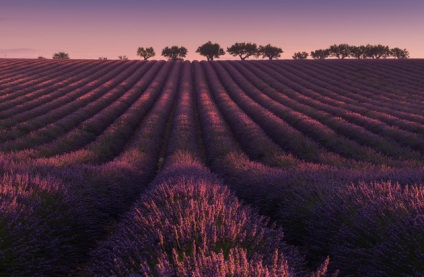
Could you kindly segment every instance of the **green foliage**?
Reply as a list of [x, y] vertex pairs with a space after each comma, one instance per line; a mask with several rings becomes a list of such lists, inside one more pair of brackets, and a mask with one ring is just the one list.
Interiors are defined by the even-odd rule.
[[272, 46], [269, 44], [268, 44], [264, 46], [260, 45], [258, 51], [258, 55], [262, 55], [263, 58], [269, 58], [269, 60], [272, 60], [274, 58], [279, 58], [283, 52], [284, 51], [280, 48], [273, 46]]
[[69, 54], [64, 52], [57, 52], [59, 53], [55, 53], [52, 58], [55, 59], [70, 59]]
[[225, 54], [225, 52], [221, 47], [220, 49], [220, 45], [216, 43], [211, 43], [213, 42], [209, 41], [208, 42], [198, 47], [198, 48], [195, 53], [199, 53], [201, 55], [206, 57], [209, 62], [215, 58], [220, 58], [218, 57]]
[[154, 51], [153, 47], [149, 47], [143, 48], [145, 47], [139, 47], [137, 51], [137, 55], [143, 57], [145, 61], [152, 57], [156, 55], [155, 51]]
[[297, 52], [293, 54], [292, 58], [297, 60], [301, 59], [304, 60], [302, 59], [307, 59], [309, 55], [307, 52]]
[[341, 44], [337, 45], [335, 44], [331, 46], [330, 45], [329, 51], [331, 56], [336, 57], [339, 59], [343, 59], [350, 56], [351, 52], [351, 47], [347, 44]]
[[311, 51], [311, 57], [314, 59], [323, 59], [327, 58], [330, 54], [330, 53], [329, 49], [318, 49], [320, 50]]
[[170, 60], [174, 61], [178, 60], [182, 60], [186, 57], [188, 50], [184, 47], [174, 46], [170, 47], [166, 46], [162, 51], [162, 56], [166, 57]]
[[236, 43], [230, 47], [227, 48], [227, 52], [234, 56], [239, 56], [241, 60], [245, 60], [247, 58], [251, 56], [258, 56], [258, 48], [256, 44], [254, 43], [246, 43], [242, 42], [244, 43]]

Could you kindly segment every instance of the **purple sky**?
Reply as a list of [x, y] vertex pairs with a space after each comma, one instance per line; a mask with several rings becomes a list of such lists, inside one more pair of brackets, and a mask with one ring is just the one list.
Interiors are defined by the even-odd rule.
[[[75, 0], [67, 2], [56, 0], [0, 0], [0, 57], [19, 58], [35, 58], [41, 55], [50, 58], [55, 52], [62, 51], [68, 52], [71, 58], [87, 58], [96, 59], [101, 56], [114, 60], [120, 55], [126, 55], [131, 59], [136, 59], [136, 48], [153, 46], [157, 54], [156, 59], [162, 59], [159, 52], [166, 46], [179, 45], [188, 48], [187, 60], [204, 59], [195, 52], [198, 46], [209, 40], [219, 43], [224, 49], [236, 42], [255, 42], [259, 44], [272, 44], [285, 50], [281, 58], [289, 60], [295, 51], [309, 51], [327, 47], [332, 44], [347, 43], [356, 45], [365, 44], [381, 44], [408, 49], [412, 58], [424, 58], [424, 0], [359, 0], [355, 1], [335, 0], [234, 0], [218, 0], [214, 1], [192, 0], [157, 0], [153, 1], [133, 0], [110, 1], [106, 0]], [[231, 55], [224, 55], [222, 59], [233, 59]]]

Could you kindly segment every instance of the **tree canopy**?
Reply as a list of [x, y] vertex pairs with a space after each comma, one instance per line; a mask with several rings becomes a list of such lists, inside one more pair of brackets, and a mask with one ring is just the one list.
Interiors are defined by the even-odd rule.
[[143, 57], [145, 61], [152, 57], [156, 55], [155, 51], [154, 51], [153, 47], [149, 47], [143, 48], [145, 47], [139, 47], [137, 51], [137, 55]]
[[267, 58], [270, 60], [272, 60], [274, 58], [279, 58], [283, 52], [284, 51], [280, 48], [273, 46], [272, 46], [269, 44], [268, 44], [264, 46], [259, 46], [258, 53], [258, 55], [262, 55], [262, 58]]
[[396, 47], [390, 50], [391, 57], [392, 56], [396, 58], [401, 59], [409, 58], [409, 51], [406, 49], [401, 49], [397, 47]]
[[117, 59], [122, 60], [128, 60], [128, 57], [125, 55], [121, 55], [117, 57], [119, 58]]
[[352, 48], [347, 44], [341, 44], [337, 45], [335, 44], [331, 46], [330, 45], [329, 51], [331, 56], [336, 57], [339, 59], [343, 59], [350, 56], [351, 52], [350, 49]]
[[221, 48], [219, 44], [208, 41], [208, 42], [198, 47], [198, 48], [195, 53], [199, 53], [201, 55], [206, 57], [209, 62], [215, 58], [220, 58], [218, 57], [225, 54], [225, 51]]
[[52, 58], [55, 59], [68, 59], [70, 58], [68, 53], [62, 52], [57, 52], [59, 53], [55, 53]]
[[234, 56], [239, 56], [241, 60], [245, 60], [247, 58], [251, 56], [257, 56], [258, 54], [258, 48], [256, 44], [257, 43], [246, 43], [242, 42], [244, 43], [236, 43], [230, 47], [227, 48], [227, 52]]
[[183, 60], [186, 56], [188, 51], [187, 50], [185, 47], [174, 46], [170, 47], [166, 46], [162, 51], [162, 56], [166, 57], [170, 60], [174, 61], [179, 60]]
[[311, 57], [314, 59], [323, 59], [327, 58], [330, 54], [330, 53], [329, 49], [318, 49], [320, 50], [311, 51]]
[[308, 59], [306, 58], [310, 55], [306, 52], [297, 52], [293, 54], [292, 58], [295, 59]]

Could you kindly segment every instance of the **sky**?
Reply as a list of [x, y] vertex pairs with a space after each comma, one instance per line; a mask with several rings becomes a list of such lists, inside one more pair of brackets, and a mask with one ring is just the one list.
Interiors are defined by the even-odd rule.
[[[154, 59], [164, 59], [160, 54], [164, 46], [185, 46], [188, 50], [187, 60], [203, 60], [204, 58], [195, 52], [197, 47], [210, 40], [221, 45], [225, 49], [237, 42], [252, 42], [262, 46], [269, 43], [283, 49], [282, 59], [290, 59], [294, 52], [301, 51], [309, 52], [318, 49], [324, 49], [333, 44], [346, 43], [354, 45], [369, 44], [380, 44], [408, 49], [412, 58], [424, 58], [424, 0], [261, 0], [216, 0], [212, 1], [196, 0], [75, 0], [71, 1], [47, 0], [0, 0], [0, 58], [36, 58], [40, 55], [50, 59], [54, 53], [61, 51], [67, 52], [72, 59], [96, 59], [101, 56], [116, 60], [119, 55], [125, 55], [131, 59], [140, 59], [136, 54], [138, 47], [153, 47], [157, 53]], [[227, 54], [220, 59], [238, 59]]]

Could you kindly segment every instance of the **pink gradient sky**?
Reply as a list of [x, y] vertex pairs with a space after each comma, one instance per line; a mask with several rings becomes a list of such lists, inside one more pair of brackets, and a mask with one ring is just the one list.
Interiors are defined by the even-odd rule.
[[[198, 46], [209, 40], [219, 43], [224, 49], [236, 42], [254, 42], [258, 44], [271, 44], [281, 47], [284, 51], [281, 59], [290, 59], [294, 51], [308, 51], [323, 48], [335, 43], [364, 44], [381, 44], [408, 49], [412, 58], [424, 58], [424, 1], [420, 0], [374, 0], [340, 1], [332, 0], [289, 0], [235, 1], [169, 0], [146, 1], [140, 0], [107, 1], [93, 0], [76, 0], [68, 2], [52, 0], [0, 0], [0, 58], [35, 58], [41, 55], [50, 59], [54, 52], [65, 51], [73, 58], [96, 59], [100, 56], [115, 59], [120, 55], [126, 55], [131, 59], [137, 59], [136, 48], [153, 46], [157, 54], [154, 59], [163, 59], [160, 55], [162, 47], [174, 45], [185, 46], [188, 50], [187, 60], [204, 59], [195, 52]], [[236, 59], [228, 54], [220, 59]]]

